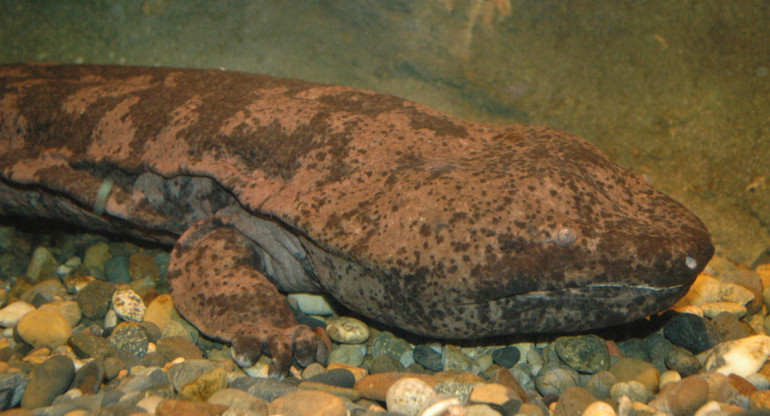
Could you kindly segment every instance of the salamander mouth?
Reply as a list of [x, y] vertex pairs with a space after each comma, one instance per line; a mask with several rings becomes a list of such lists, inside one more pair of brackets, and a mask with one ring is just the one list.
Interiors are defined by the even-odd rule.
[[[435, 337], [452, 339], [533, 333], [568, 333], [614, 326], [645, 318], [667, 309], [685, 294], [690, 287], [690, 283], [665, 287], [631, 286], [619, 284], [602, 284], [548, 291], [535, 291], [479, 302], [454, 305], [446, 310], [440, 322], [434, 322], [431, 329], [411, 328], [412, 332]], [[411, 326], [406, 322], [405, 327]]]

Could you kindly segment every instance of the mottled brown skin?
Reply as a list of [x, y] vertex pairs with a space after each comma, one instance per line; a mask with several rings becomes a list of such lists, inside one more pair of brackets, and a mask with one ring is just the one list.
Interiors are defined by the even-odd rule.
[[687, 209], [612, 162], [586, 140], [556, 129], [531, 126], [495, 126], [458, 120], [412, 102], [372, 92], [234, 72], [142, 67], [47, 65], [0, 65], [0, 213], [50, 217], [175, 245], [169, 270], [173, 296], [178, 309], [205, 334], [233, 342], [245, 365], [261, 353], [271, 354], [280, 373], [295, 357], [303, 365], [324, 354], [308, 328], [297, 324], [278, 292], [323, 291], [368, 317], [415, 333], [442, 338], [464, 338], [523, 332], [572, 331], [618, 324], [659, 312], [683, 295], [714, 252], [705, 226]]

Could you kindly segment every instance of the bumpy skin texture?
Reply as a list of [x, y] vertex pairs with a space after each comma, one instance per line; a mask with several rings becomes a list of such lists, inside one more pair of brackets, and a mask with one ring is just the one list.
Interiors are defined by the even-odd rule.
[[[51, 65], [0, 65], [0, 213], [52, 217], [103, 230], [122, 232], [171, 244], [182, 235], [172, 254], [172, 294], [181, 312], [207, 334], [229, 340], [254, 329], [256, 316], [276, 318], [258, 328], [269, 337], [297, 324], [285, 311], [271, 312], [276, 294], [253, 293], [254, 303], [226, 286], [275, 285], [280, 291], [323, 290], [365, 316], [417, 333], [449, 339], [524, 332], [570, 331], [612, 325], [644, 317], [669, 306], [684, 293], [714, 252], [707, 229], [690, 211], [609, 160], [588, 141], [559, 130], [533, 126], [495, 126], [458, 120], [406, 100], [369, 91], [233, 72], [163, 68]], [[195, 230], [219, 228], [214, 223], [246, 238], [215, 237]], [[308, 360], [307, 334], [299, 334], [303, 362]], [[282, 335], [276, 343], [294, 342], [293, 335]], [[211, 272], [220, 257], [225, 264]]]

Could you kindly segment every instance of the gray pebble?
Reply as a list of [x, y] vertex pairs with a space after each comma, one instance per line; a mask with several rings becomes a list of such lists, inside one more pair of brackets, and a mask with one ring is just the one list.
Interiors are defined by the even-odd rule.
[[588, 391], [598, 400], [603, 400], [610, 397], [610, 390], [614, 384], [618, 383], [617, 377], [609, 371], [603, 370], [592, 375], [588, 380], [585, 386]]
[[328, 360], [329, 363], [341, 363], [358, 367], [362, 365], [364, 361], [364, 356], [358, 346], [352, 345], [338, 345], [330, 354]]
[[75, 370], [73, 361], [68, 357], [61, 355], [56, 355], [51, 357], [41, 364], [34, 372], [27, 385], [21, 401], [21, 407], [28, 409], [49, 406], [58, 395], [66, 391], [75, 375]]
[[436, 351], [428, 345], [417, 345], [413, 352], [413, 357], [414, 361], [426, 369], [437, 372], [443, 370], [442, 354]]
[[2, 405], [2, 409], [6, 409], [17, 406], [21, 401], [24, 392], [29, 380], [29, 376], [21, 371], [6, 371], [0, 374], [0, 404]]
[[543, 367], [536, 378], [535, 383], [539, 392], [544, 395], [552, 394], [559, 395], [569, 388], [577, 385], [577, 373], [569, 367], [554, 364], [550, 364]]
[[129, 272], [129, 258], [125, 256], [114, 256], [105, 262], [104, 271], [105, 277], [107, 281], [118, 284], [126, 283], [130, 283], [132, 279]]
[[510, 368], [514, 366], [520, 360], [521, 356], [519, 349], [513, 346], [508, 347], [500, 348], [493, 351], [492, 354], [493, 361], [494, 363], [503, 367]]

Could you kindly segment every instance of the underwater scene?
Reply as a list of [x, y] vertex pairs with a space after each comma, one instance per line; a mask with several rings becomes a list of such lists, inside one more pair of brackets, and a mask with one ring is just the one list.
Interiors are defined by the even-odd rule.
[[204, 1], [155, 0], [0, 1], [0, 328], [0, 408], [15, 415], [232, 414], [255, 415], [751, 415], [770, 411], [770, 103], [770, 3], [759, 1], [388, 0]]

